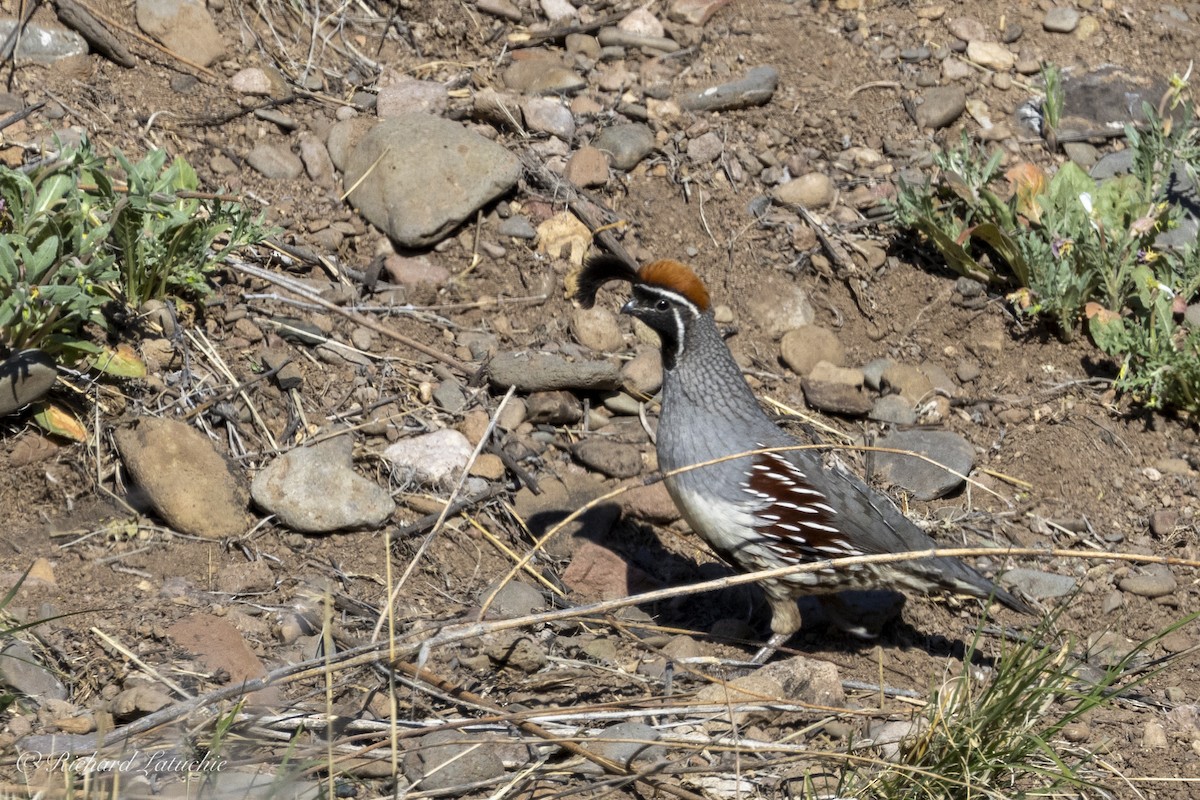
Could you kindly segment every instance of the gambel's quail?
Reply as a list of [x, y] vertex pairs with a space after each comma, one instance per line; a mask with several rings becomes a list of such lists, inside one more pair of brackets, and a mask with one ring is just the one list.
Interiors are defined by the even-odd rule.
[[[936, 543], [901, 513], [890, 500], [844, 469], [826, 469], [815, 450], [791, 450], [743, 457], [667, 476], [666, 487], [689, 526], [735, 568], [748, 572], [837, 557], [931, 550]], [[660, 336], [664, 373], [657, 443], [658, 465], [665, 472], [754, 450], [798, 444], [763, 412], [717, 329], [706, 287], [688, 267], [671, 260], [655, 261], [636, 270], [618, 257], [597, 255], [572, 277], [570, 290], [583, 307], [591, 307], [601, 286], [614, 279], [632, 282], [632, 297], [620, 310], [644, 322]], [[956, 558], [929, 558], [795, 574], [761, 582], [772, 611], [772, 638], [753, 660], [761, 664], [801, 626], [797, 596], [882, 587], [928, 592], [941, 591], [994, 599], [1019, 612], [1034, 613], [1028, 605]]]

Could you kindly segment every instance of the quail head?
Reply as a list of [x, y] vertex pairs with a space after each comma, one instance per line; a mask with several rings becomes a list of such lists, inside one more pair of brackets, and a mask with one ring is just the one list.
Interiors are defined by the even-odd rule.
[[[896, 553], [931, 550], [937, 545], [883, 495], [843, 468], [826, 469], [818, 455], [807, 449], [744, 456], [672, 475], [673, 470], [751, 451], [799, 444], [772, 421], [758, 403], [716, 327], [707, 288], [686, 265], [663, 259], [637, 269], [612, 255], [591, 258], [568, 286], [582, 306], [591, 307], [601, 286], [614, 279], [632, 283], [632, 296], [620, 310], [646, 323], [660, 336], [664, 374], [657, 439], [658, 460], [670, 495], [690, 527], [735, 568], [748, 572], [844, 556]], [[927, 557], [895, 563], [828, 569], [761, 581], [772, 611], [772, 638], [754, 659], [761, 664], [801, 626], [797, 596], [884, 587], [926, 593], [940, 591], [994, 599], [1014, 610], [1033, 614], [1032, 608], [957, 558]]]

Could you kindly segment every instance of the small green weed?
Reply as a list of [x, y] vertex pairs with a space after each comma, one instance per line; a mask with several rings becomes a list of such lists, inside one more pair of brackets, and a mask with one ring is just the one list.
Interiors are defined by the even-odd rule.
[[1057, 131], [1061, 121], [1064, 104], [1064, 97], [1061, 80], [1061, 71], [1056, 65], [1048, 64], [1043, 67], [1041, 74], [1045, 90], [1045, 94], [1041, 109], [1042, 121], [1042, 133], [1052, 151], [1057, 149]]
[[899, 763], [870, 776], [858, 797], [985, 798], [1060, 797], [1095, 784], [1086, 774], [1093, 755], [1080, 748], [1064, 749], [1054, 741], [1065, 726], [1150, 677], [1155, 671], [1136, 669], [1161, 638], [1194, 622], [1200, 614], [1190, 615], [1143, 642], [1094, 681], [1082, 680], [1073, 642], [1055, 634], [1057, 616], [1069, 605], [1063, 605], [1020, 643], [1005, 645], [986, 680], [972, 675], [971, 659], [979, 645], [979, 632], [964, 658], [964, 674], [951, 678], [935, 691], [918, 728], [919, 732], [905, 742]]
[[222, 257], [211, 249], [220, 238], [230, 250], [261, 241], [270, 233], [242, 207], [216, 195], [199, 195], [197, 175], [183, 159], [177, 158], [167, 167], [165, 151], [153, 151], [136, 164], [118, 152], [112, 157], [125, 175], [124, 183], [115, 178], [116, 169], [86, 142], [28, 173], [0, 166], [0, 352], [37, 347], [63, 363], [103, 351], [89, 327], [111, 333], [106, 310], [113, 304], [136, 308], [148, 300], [173, 295], [200, 297], [210, 290], [207, 279]]
[[113, 154], [127, 175], [127, 190], [121, 195], [110, 181], [97, 180], [97, 195], [108, 209], [119, 268], [123, 299], [132, 307], [170, 295], [201, 296], [210, 292], [207, 277], [221, 259], [211, 248], [220, 237], [230, 251], [263, 241], [270, 233], [241, 206], [215, 195], [198, 195], [199, 182], [196, 173], [186, 161], [178, 157], [167, 167], [165, 150], [150, 151], [142, 161], [133, 164], [120, 151]]
[[[1125, 131], [1133, 156], [1132, 174], [1098, 182], [1073, 163], [1064, 164], [1051, 178], [1033, 164], [1021, 163], [1003, 173], [1008, 184], [998, 187], [999, 153], [989, 158], [966, 140], [938, 157], [939, 179], [919, 186], [902, 185], [896, 203], [898, 224], [923, 234], [955, 271], [982, 281], [1016, 288], [1010, 297], [1021, 312], [1051, 319], [1064, 339], [1071, 339], [1082, 319], [1097, 346], [1122, 364], [1115, 386], [1149, 407], [1173, 407], [1192, 412], [1200, 411], [1200, 331], [1182, 322], [1184, 308], [1200, 294], [1200, 250], [1158, 247], [1159, 235], [1177, 226], [1183, 212], [1172, 200], [1171, 180], [1186, 174], [1193, 182], [1200, 167], [1200, 137], [1192, 104], [1181, 99], [1187, 83], [1174, 81], [1173, 116], [1161, 116], [1146, 106], [1147, 125]], [[1047, 70], [1047, 90], [1057, 86], [1056, 71]]]

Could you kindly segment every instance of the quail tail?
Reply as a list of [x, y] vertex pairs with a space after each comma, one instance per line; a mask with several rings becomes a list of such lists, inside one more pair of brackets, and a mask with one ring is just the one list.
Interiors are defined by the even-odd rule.
[[955, 559], [938, 559], [945, 562], [938, 565], [945, 588], [950, 591], [963, 593], [983, 599], [992, 599], [1008, 608], [1020, 613], [1034, 616], [1038, 614], [1037, 610], [1013, 593], [1001, 587], [964, 563]]

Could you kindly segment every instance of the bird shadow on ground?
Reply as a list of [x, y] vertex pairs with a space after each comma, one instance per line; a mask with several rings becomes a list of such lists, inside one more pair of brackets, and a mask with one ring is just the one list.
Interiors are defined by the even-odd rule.
[[[800, 652], [860, 654], [877, 647], [926, 650], [930, 655], [961, 657], [969, 650], [965, 642], [911, 626], [901, 615], [907, 600], [905, 594], [885, 589], [843, 591], [832, 604], [827, 597], [809, 596], [799, 598], [803, 627], [789, 641], [786, 648]], [[622, 518], [615, 504], [602, 504], [585, 512], [568, 530], [564, 530], [551, 554], [565, 558], [576, 549], [570, 542], [586, 541], [617, 554], [624, 563], [624, 574], [612, 579], [611, 589], [619, 583], [629, 594], [702, 582], [736, 574], [732, 568], [720, 561], [698, 562], [665, 546], [658, 533], [648, 525]], [[697, 637], [755, 649], [769, 638], [770, 611], [760, 586], [745, 584], [638, 606], [661, 627], [686, 632]], [[525, 520], [531, 534], [537, 538], [566, 517], [567, 511], [546, 510]], [[846, 621], [878, 634], [866, 639], [844, 631]], [[576, 597], [576, 602], [599, 599]], [[570, 575], [570, 566], [561, 574]]]
[[[885, 589], [842, 591], [831, 604], [829, 597], [811, 596], [799, 598], [803, 626], [789, 642], [793, 649], [803, 650], [814, 643], [821, 649], [857, 654], [877, 646], [920, 647], [935, 655], [950, 651], [965, 652], [964, 642], [950, 643], [908, 624], [901, 615], [907, 599], [902, 593]], [[698, 636], [754, 647], [761, 645], [769, 635], [770, 611], [763, 592], [756, 584], [745, 584], [677, 598], [642, 608], [662, 626], [697, 632]], [[722, 561], [697, 562], [666, 547], [651, 527], [619, 519], [608, 532], [584, 531], [580, 535], [623, 556], [637, 573], [651, 576], [665, 586], [681, 586], [738, 574]], [[859, 637], [842, 629], [846, 622], [877, 634], [872, 638]]]

